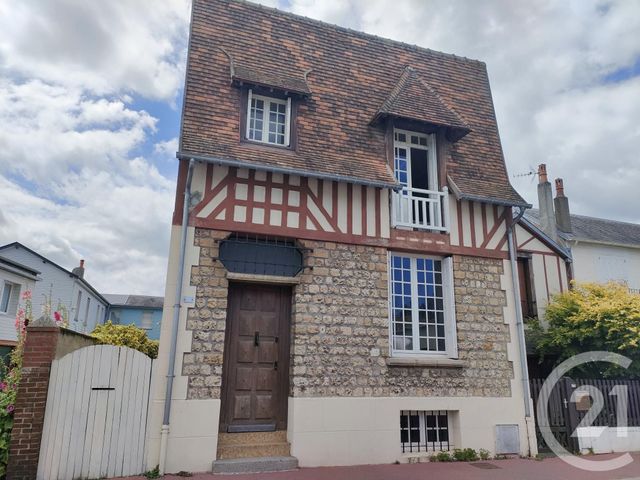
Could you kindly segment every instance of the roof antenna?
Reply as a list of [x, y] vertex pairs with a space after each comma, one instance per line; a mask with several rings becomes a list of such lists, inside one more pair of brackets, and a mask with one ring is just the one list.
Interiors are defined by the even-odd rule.
[[515, 174], [512, 175], [513, 178], [518, 178], [530, 176], [531, 178], [531, 182], [532, 184], [534, 180], [536, 175], [538, 175], [538, 172], [531, 166], [529, 166], [529, 171], [525, 173]]

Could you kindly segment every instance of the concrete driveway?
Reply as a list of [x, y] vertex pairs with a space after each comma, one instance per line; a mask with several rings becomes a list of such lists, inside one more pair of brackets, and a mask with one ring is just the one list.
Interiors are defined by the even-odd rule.
[[[640, 480], [640, 453], [633, 453], [633, 463], [618, 470], [607, 472], [592, 472], [580, 470], [570, 466], [558, 458], [547, 458], [543, 460], [515, 459], [468, 463], [433, 463], [390, 465], [372, 465], [349, 467], [336, 467], [302, 468], [295, 471], [255, 474], [215, 475], [208, 473], [193, 474], [190, 478], [194, 480], [428, 480], [432, 479], [443, 480], [604, 480]], [[601, 461], [616, 457], [620, 454], [583, 457], [595, 461]], [[184, 476], [167, 475], [165, 479], [184, 480]], [[147, 480], [143, 477], [131, 477], [140, 480]]]

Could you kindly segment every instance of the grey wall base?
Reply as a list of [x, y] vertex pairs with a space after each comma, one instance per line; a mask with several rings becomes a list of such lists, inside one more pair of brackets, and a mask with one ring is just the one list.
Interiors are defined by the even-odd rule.
[[215, 474], [252, 473], [277, 472], [281, 471], [294, 470], [298, 468], [298, 462], [297, 458], [290, 456], [284, 457], [267, 457], [245, 458], [231, 459], [214, 461], [212, 471]]

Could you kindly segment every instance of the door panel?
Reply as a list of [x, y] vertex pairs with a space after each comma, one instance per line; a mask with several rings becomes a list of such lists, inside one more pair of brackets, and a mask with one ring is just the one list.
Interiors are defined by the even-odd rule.
[[245, 284], [230, 284], [229, 293], [222, 390], [222, 405], [220, 431], [245, 431], [286, 428], [289, 349], [289, 324], [291, 293], [289, 287]]

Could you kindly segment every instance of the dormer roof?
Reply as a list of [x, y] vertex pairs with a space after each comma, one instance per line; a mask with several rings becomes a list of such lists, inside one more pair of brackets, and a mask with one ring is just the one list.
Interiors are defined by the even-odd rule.
[[467, 122], [423, 79], [419, 75], [412, 66], [406, 66], [402, 72], [397, 82], [376, 113], [371, 123], [375, 124], [385, 117], [396, 117], [446, 128], [448, 137], [453, 141], [457, 141], [469, 133], [471, 129]]
[[260, 87], [267, 89], [274, 89], [285, 94], [294, 94], [305, 97], [312, 93], [304, 77], [304, 72], [299, 72], [295, 71], [284, 72], [279, 69], [273, 70], [258, 66], [241, 65], [233, 64], [231, 68], [231, 74], [232, 82], [237, 85], [244, 85]]

